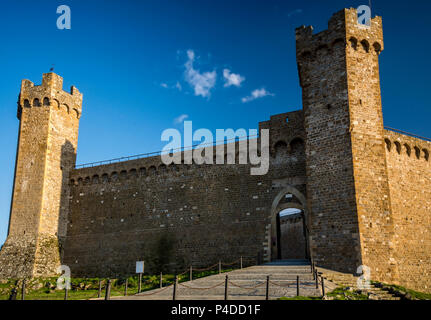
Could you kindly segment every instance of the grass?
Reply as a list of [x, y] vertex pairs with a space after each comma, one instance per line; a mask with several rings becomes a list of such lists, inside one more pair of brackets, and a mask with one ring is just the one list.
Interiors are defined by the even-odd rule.
[[[65, 296], [65, 290], [56, 290], [56, 284], [57, 278], [39, 278], [26, 281], [26, 289], [25, 300], [64, 300]], [[99, 297], [98, 296], [99, 280], [102, 280], [102, 288], [101, 297], [104, 298], [105, 294], [105, 286], [106, 280], [97, 278], [71, 278], [71, 288], [68, 292], [68, 300], [85, 300]], [[13, 279], [6, 281], [0, 282], [0, 300], [8, 300], [12, 290], [15, 286], [17, 289], [17, 299], [21, 300], [21, 281], [16, 285], [17, 280]], [[160, 288], [160, 275], [143, 275], [141, 292], [150, 290]], [[125, 286], [125, 279], [111, 279], [111, 296], [124, 296]], [[138, 276], [128, 278], [128, 295], [133, 295], [138, 293]], [[217, 269], [212, 271], [193, 272], [193, 279], [205, 277], [219, 273]], [[173, 284], [175, 275], [171, 274], [163, 275], [163, 287]], [[186, 274], [178, 275], [178, 282], [190, 281], [188, 271]], [[234, 269], [223, 269], [222, 273], [231, 271]]]
[[[340, 287], [327, 294], [326, 297], [329, 297], [330, 300], [368, 300], [368, 296], [359, 293], [355, 291], [350, 291], [345, 287]], [[293, 300], [291, 301], [300, 300], [323, 300], [323, 298], [321, 297], [310, 297], [299, 296], [295, 297], [291, 297], [291, 298], [284, 297], [277, 300]]]

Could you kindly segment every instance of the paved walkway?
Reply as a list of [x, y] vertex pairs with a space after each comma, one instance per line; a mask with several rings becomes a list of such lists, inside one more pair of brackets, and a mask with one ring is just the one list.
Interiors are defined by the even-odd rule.
[[[228, 292], [228, 300], [264, 300], [266, 297], [266, 282], [267, 276], [270, 276], [269, 292], [269, 299], [273, 300], [282, 297], [293, 297], [297, 295], [296, 279], [299, 275], [300, 283], [300, 290], [299, 294], [302, 296], [321, 296], [321, 288], [316, 289], [316, 285], [313, 276], [309, 262], [296, 260], [297, 261], [280, 261], [260, 266], [256, 266], [242, 269], [198, 279], [191, 281], [178, 284], [177, 291], [176, 300], [224, 300], [225, 286], [225, 279], [227, 274], [229, 279]], [[111, 297], [112, 300], [124, 299], [131, 300], [172, 300], [173, 296], [173, 286], [163, 288], [145, 292], [133, 296], [121, 297]], [[327, 290], [332, 289], [328, 286]]]

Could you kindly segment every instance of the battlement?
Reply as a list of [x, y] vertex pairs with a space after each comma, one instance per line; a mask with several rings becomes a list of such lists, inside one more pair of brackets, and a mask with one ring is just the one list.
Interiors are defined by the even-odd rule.
[[402, 156], [403, 155], [409, 158], [417, 160], [422, 160], [427, 162], [431, 161], [430, 160], [431, 141], [424, 140], [418, 137], [411, 136], [398, 132], [394, 131], [394, 129], [390, 130], [386, 129], [385, 132], [385, 139], [386, 149], [388, 153], [392, 153], [396, 155]]
[[[348, 9], [344, 9], [334, 14], [329, 21], [327, 30], [314, 34], [312, 26], [302, 26], [296, 29], [296, 38], [298, 63], [309, 57], [315, 55], [320, 49], [333, 50], [336, 45], [345, 47], [348, 41], [356, 50], [359, 46], [367, 53], [375, 53], [380, 54], [383, 50], [383, 37], [382, 18], [378, 16], [371, 19], [370, 26], [362, 25], [358, 23], [358, 16], [357, 9], [352, 8]], [[375, 50], [370, 50], [371, 46]]]
[[68, 114], [72, 114], [79, 119], [82, 112], [82, 104], [83, 96], [76, 87], [72, 86], [69, 93], [63, 90], [63, 77], [51, 72], [43, 74], [42, 83], [41, 85], [35, 85], [31, 80], [23, 80], [22, 82], [18, 105], [18, 118], [20, 119], [23, 108], [44, 107], [52, 107], [55, 109], [64, 109]]

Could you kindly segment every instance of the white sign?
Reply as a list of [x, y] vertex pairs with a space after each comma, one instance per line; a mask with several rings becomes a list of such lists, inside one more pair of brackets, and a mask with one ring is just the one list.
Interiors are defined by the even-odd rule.
[[144, 261], [137, 261], [136, 264], [136, 273], [144, 273]]

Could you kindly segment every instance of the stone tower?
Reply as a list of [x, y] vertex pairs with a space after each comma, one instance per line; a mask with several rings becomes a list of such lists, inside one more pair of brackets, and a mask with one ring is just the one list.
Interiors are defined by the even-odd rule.
[[61, 262], [61, 252], [62, 242], [66, 234], [69, 190], [68, 189], [68, 177], [75, 164], [78, 135], [79, 119], [81, 114], [82, 94], [73, 86], [69, 94], [62, 90], [63, 78], [53, 73], [43, 74], [42, 85], [36, 86], [30, 81], [26, 80], [22, 81], [18, 104], [18, 117], [20, 121], [16, 163], [8, 236], [6, 241], [0, 253], [0, 278], [12, 278], [53, 275], [57, 273], [57, 269]]
[[298, 68], [303, 95], [306, 137], [307, 177], [307, 195], [311, 212], [311, 254], [319, 265], [337, 270], [354, 273], [361, 264], [370, 267], [372, 279], [389, 280], [397, 278], [393, 250], [392, 240], [394, 229], [391, 212], [388, 179], [385, 160], [384, 137], [379, 74], [379, 56], [383, 49], [382, 18], [378, 17], [371, 19], [370, 27], [358, 24], [357, 9], [345, 9], [333, 15], [326, 30], [313, 35], [313, 27], [301, 27], [296, 30]]

